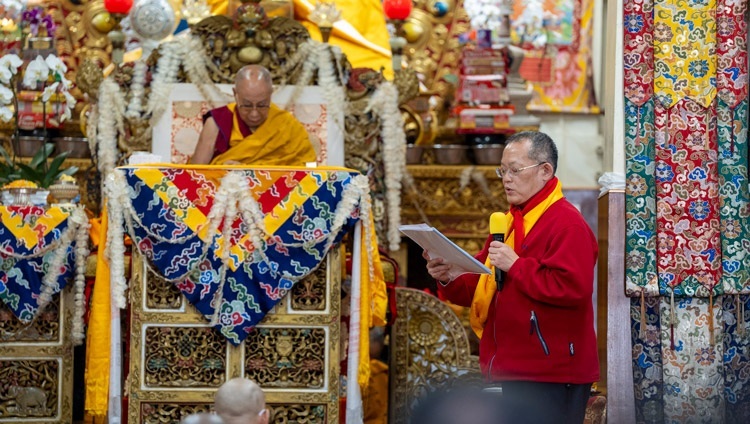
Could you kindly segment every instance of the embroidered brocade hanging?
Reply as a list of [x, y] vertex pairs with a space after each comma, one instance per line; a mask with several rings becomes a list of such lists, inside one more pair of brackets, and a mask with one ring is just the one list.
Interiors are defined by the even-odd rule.
[[644, 291], [647, 296], [658, 296], [656, 260], [656, 197], [654, 173], [655, 167], [654, 109], [653, 88], [653, 0], [645, 0], [642, 2], [626, 1], [624, 5], [624, 56], [625, 130], [626, 164], [628, 171], [626, 182], [626, 292], [628, 296], [640, 296]]
[[116, 189], [125, 192], [118, 199], [134, 244], [158, 274], [172, 282], [200, 312], [215, 323], [214, 327], [233, 344], [238, 345], [295, 283], [316, 269], [334, 244], [338, 243], [362, 216], [361, 200], [369, 198], [367, 178], [354, 171], [339, 169], [298, 170], [286, 168], [267, 169], [212, 169], [208, 167], [161, 168], [144, 166], [136, 168], [118, 168], [116, 177], [122, 179]]

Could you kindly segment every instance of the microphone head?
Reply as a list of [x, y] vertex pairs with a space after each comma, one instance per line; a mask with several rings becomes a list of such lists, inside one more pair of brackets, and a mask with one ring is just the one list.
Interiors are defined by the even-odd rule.
[[494, 212], [490, 217], [489, 223], [490, 229], [490, 234], [506, 234], [508, 228], [506, 214], [502, 212]]

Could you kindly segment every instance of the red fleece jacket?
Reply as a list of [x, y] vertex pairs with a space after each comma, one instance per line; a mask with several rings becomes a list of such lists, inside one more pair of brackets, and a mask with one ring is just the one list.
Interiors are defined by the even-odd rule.
[[[596, 382], [599, 378], [599, 369], [592, 302], [594, 271], [598, 250], [596, 238], [578, 210], [566, 200], [562, 199], [553, 204], [540, 218], [526, 237], [520, 250], [519, 258], [505, 275], [503, 290], [496, 294], [488, 313], [488, 318], [480, 344], [479, 361], [483, 374], [491, 381], [516, 380], [580, 384]], [[437, 284], [441, 294], [456, 304], [470, 306], [478, 280], [477, 274], [464, 274], [446, 285]], [[476, 257], [480, 262], [485, 262], [492, 237], [488, 237], [483, 250]]]

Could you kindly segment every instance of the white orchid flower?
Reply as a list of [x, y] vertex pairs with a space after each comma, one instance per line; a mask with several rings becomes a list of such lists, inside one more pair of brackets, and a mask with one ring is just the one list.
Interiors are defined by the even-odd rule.
[[0, 67], [0, 83], [5, 84], [9, 84], [13, 74], [10, 69], [4, 67]]
[[61, 59], [54, 55], [48, 55], [45, 61], [52, 74], [57, 74], [64, 75], [67, 70], [67, 67]]
[[61, 76], [60, 81], [63, 89], [66, 90], [70, 90], [72, 87], [72, 82], [63, 76]]
[[5, 68], [9, 69], [11, 73], [15, 74], [18, 68], [24, 64], [21, 58], [15, 54], [7, 54], [0, 57], [0, 68]]
[[49, 101], [50, 97], [56, 92], [58, 85], [59, 87], [59, 82], [56, 82], [51, 85], [45, 88], [42, 95], [42, 102], [46, 102]]
[[14, 95], [12, 91], [4, 85], [0, 85], [0, 104], [6, 105], [11, 103], [13, 99]]
[[74, 107], [74, 106], [77, 102], [77, 101], [74, 96], [67, 91], [63, 91], [62, 94], [64, 95], [65, 99], [66, 106], [70, 108]]
[[47, 80], [49, 76], [49, 68], [44, 60], [41, 56], [37, 56], [34, 60], [29, 63], [24, 73], [23, 85], [28, 88], [33, 88], [40, 82]]
[[72, 116], [71, 111], [72, 111], [72, 107], [65, 107], [62, 116], [61, 114], [60, 122], [63, 122], [67, 120], [70, 120]]
[[9, 122], [12, 118], [13, 120], [13, 112], [10, 108], [6, 107], [0, 107], [0, 120], [4, 122]]

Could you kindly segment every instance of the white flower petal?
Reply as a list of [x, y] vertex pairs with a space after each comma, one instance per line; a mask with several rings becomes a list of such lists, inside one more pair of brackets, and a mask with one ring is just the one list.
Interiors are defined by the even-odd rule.
[[6, 87], [7, 86], [0, 85], [0, 102], [5, 105], [10, 104], [13, 99], [14, 96], [13, 91]]
[[50, 97], [56, 92], [58, 85], [59, 87], [59, 82], [56, 82], [51, 85], [45, 88], [42, 95], [42, 101], [45, 102], [49, 101]]
[[50, 70], [54, 73], [64, 74], [67, 70], [67, 68], [63, 61], [56, 56], [50, 54], [45, 60], [46, 63]]
[[11, 109], [7, 107], [0, 107], [0, 119], [4, 122], [9, 122], [12, 118], [13, 120], [13, 113]]
[[10, 69], [4, 67], [0, 67], [0, 83], [5, 84], [9, 84], [13, 74], [12, 73]]
[[39, 82], [44, 81], [49, 77], [49, 68], [44, 60], [41, 56], [37, 56], [34, 60], [29, 63], [24, 73], [24, 77], [23, 84], [25, 87], [32, 88]]

